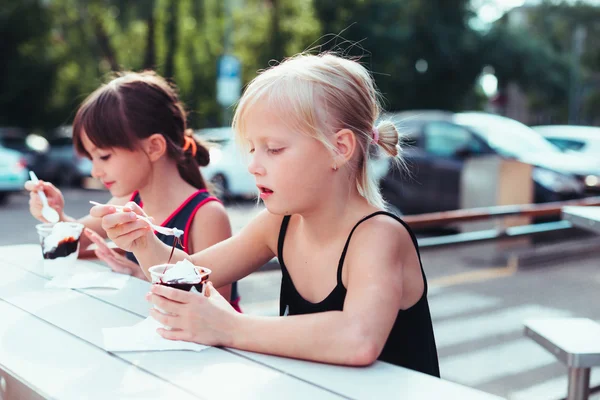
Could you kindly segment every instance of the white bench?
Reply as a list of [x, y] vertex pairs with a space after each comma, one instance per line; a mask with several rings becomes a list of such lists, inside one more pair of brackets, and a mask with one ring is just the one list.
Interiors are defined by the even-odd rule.
[[592, 367], [600, 366], [600, 325], [592, 320], [584, 318], [552, 318], [548, 319], [529, 320], [525, 322], [525, 334], [554, 355], [568, 368], [568, 391], [567, 400], [585, 400], [589, 399], [590, 383], [590, 371]]

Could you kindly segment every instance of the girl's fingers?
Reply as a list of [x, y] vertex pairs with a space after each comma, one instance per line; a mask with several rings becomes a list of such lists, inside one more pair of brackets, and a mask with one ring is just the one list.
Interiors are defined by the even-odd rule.
[[102, 260], [103, 261], [108, 263], [107, 261], [107, 257], [106, 253], [99, 249], [96, 249], [94, 252], [98, 259]]
[[137, 221], [137, 215], [131, 211], [126, 213], [113, 213], [105, 214], [102, 218], [102, 226], [105, 230], [112, 229], [118, 226]]
[[44, 187], [44, 182], [40, 181], [36, 183], [30, 180], [29, 180], [25, 182], [24, 187], [27, 190], [31, 192], [34, 192], [40, 190], [44, 190], [45, 186]]
[[191, 335], [189, 332], [181, 330], [169, 330], [162, 328], [158, 328], [157, 333], [163, 337], [170, 340], [174, 340], [191, 341]]
[[90, 210], [90, 215], [97, 218], [101, 218], [105, 216], [110, 214], [117, 213], [117, 209], [113, 206], [109, 205], [94, 205]]
[[88, 228], [84, 228], [84, 233], [89, 239], [95, 243], [98, 241], [99, 237], [99, 235], [95, 232], [92, 230]]
[[161, 312], [154, 308], [150, 308], [150, 315], [155, 319], [162, 324], [170, 327], [173, 329], [181, 329], [182, 322], [180, 317], [176, 315], [171, 315], [165, 314]]
[[146, 213], [143, 210], [137, 203], [130, 201], [124, 207], [130, 211], [134, 212], [139, 215], [146, 217], [148, 217]]
[[111, 267], [114, 272], [126, 275], [132, 275], [131, 272], [132, 271], [128, 268], [117, 265], [111, 265]]
[[113, 240], [121, 248], [125, 244], [131, 244], [137, 240], [145, 236], [150, 230], [146, 223], [144, 226], [138, 229], [125, 233], [121, 235], [112, 235]]
[[198, 295], [192, 293], [169, 287], [162, 285], [152, 285], [151, 289], [151, 293], [155, 295], [159, 296], [178, 303], [188, 303]]

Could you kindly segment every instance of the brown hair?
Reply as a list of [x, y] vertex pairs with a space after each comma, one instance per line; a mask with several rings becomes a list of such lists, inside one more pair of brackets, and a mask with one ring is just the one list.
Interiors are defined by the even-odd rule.
[[[177, 162], [178, 170], [184, 180], [195, 187], [201, 189], [208, 188], [200, 172], [199, 167], [208, 165], [210, 160], [208, 148], [192, 136], [193, 131], [186, 128], [186, 112], [178, 97], [176, 88], [154, 72], [146, 71], [140, 73], [130, 72], [122, 73], [93, 92], [79, 107], [73, 123], [73, 141], [76, 151], [80, 154], [90, 158], [82, 143], [81, 138], [83, 131], [97, 148], [122, 148], [135, 151], [139, 141], [157, 133], [163, 134], [167, 144], [167, 156]], [[195, 142], [197, 146], [186, 146], [186, 136], [190, 136]]]

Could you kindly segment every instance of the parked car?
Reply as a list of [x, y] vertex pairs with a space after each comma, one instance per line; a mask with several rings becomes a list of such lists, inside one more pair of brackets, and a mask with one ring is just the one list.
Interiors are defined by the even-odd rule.
[[210, 162], [208, 166], [200, 168], [205, 179], [213, 183], [216, 187], [219, 196], [224, 199], [243, 198], [252, 198], [257, 196], [257, 190], [255, 180], [253, 175], [248, 172], [247, 161], [240, 150], [236, 145], [233, 135], [233, 129], [226, 127], [221, 128], [213, 128], [196, 131], [196, 135], [207, 142], [212, 145], [209, 150], [210, 154]]
[[384, 198], [407, 214], [413, 214], [460, 209], [460, 179], [466, 158], [494, 154], [504, 158], [511, 158], [533, 165], [534, 202], [539, 203], [580, 198], [585, 195], [581, 176], [600, 176], [600, 164], [596, 160], [565, 154], [530, 128], [512, 119], [490, 114], [475, 112], [457, 114], [440, 111], [419, 111], [390, 115], [406, 136], [405, 158], [410, 169], [410, 176], [403, 175], [393, 168], [382, 181], [381, 185]]
[[79, 187], [84, 179], [91, 176], [92, 164], [91, 160], [80, 156], [75, 152], [72, 139], [72, 126], [61, 126], [47, 134], [47, 139], [49, 144], [49, 148], [42, 158], [39, 176], [40, 179], [46, 180], [60, 186], [75, 186]]
[[26, 164], [26, 160], [23, 154], [15, 150], [0, 147], [0, 203], [5, 203], [11, 193], [18, 192], [22, 190], [26, 181], [28, 180], [28, 170]]
[[532, 128], [543, 136], [549, 141], [564, 151], [573, 151], [596, 157], [600, 156], [600, 127], [581, 126], [569, 125], [548, 125], [544, 126], [533, 126]]
[[[254, 176], [248, 172], [248, 166], [249, 158], [244, 155], [235, 143], [233, 130], [229, 127], [213, 128], [196, 131], [195, 134], [200, 138], [214, 145], [210, 150], [210, 161], [209, 165], [201, 169], [204, 177], [215, 185], [223, 198], [227, 199], [239, 197], [244, 198], [253, 198], [257, 196], [257, 190]], [[375, 160], [371, 165], [371, 170], [375, 177], [378, 181], [387, 174], [389, 168], [390, 162], [388, 158], [374, 156]]]
[[[35, 146], [36, 142], [35, 135], [31, 135], [26, 129], [15, 127], [0, 127], [0, 147], [11, 149], [17, 151], [21, 154], [25, 161], [27, 168], [33, 170], [37, 174], [45, 148]], [[43, 138], [39, 137], [43, 142]]]

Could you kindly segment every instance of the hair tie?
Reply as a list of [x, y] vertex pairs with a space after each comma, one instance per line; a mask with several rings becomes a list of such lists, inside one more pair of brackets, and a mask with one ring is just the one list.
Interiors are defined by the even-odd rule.
[[184, 136], [184, 144], [183, 149], [184, 153], [186, 151], [191, 147], [191, 152], [193, 157], [195, 157], [197, 150], [197, 145], [195, 140], [190, 136]]
[[372, 132], [373, 142], [374, 144], [378, 144], [379, 140], [379, 131], [377, 127], [373, 127]]

